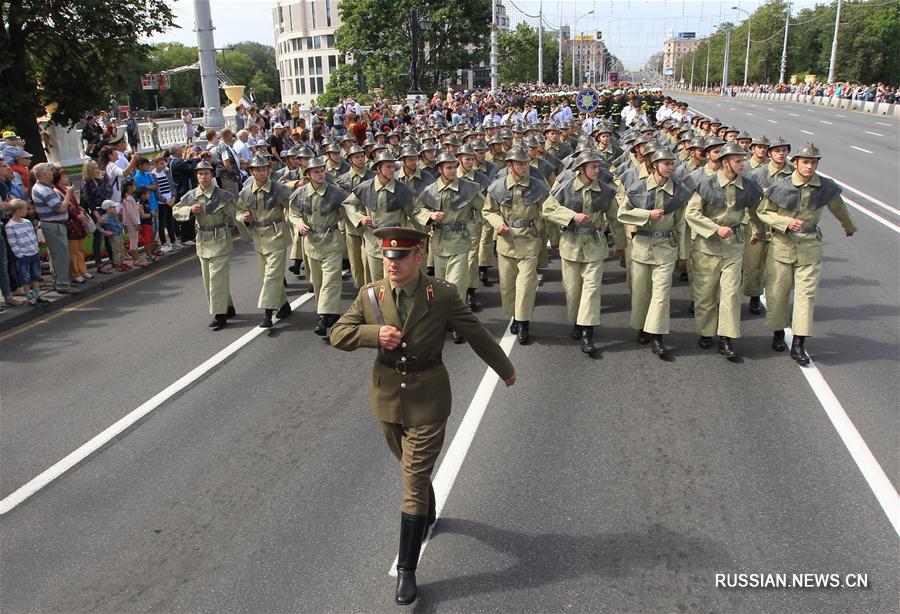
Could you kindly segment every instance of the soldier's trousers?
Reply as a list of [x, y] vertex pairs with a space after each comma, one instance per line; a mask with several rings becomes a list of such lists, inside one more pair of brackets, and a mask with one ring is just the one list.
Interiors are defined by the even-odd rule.
[[232, 303], [230, 292], [230, 254], [211, 258], [199, 258], [204, 289], [209, 308], [210, 315], [225, 314]]
[[675, 261], [658, 265], [632, 262], [631, 325], [634, 330], [643, 330], [648, 333], [661, 335], [670, 333], [670, 301], [673, 271], [675, 267]]
[[741, 280], [742, 254], [731, 257], [722, 257], [706, 254], [695, 248], [692, 252], [693, 265], [691, 286], [695, 312], [695, 322], [699, 335], [709, 337], [716, 335], [736, 338], [740, 338], [740, 286]]
[[603, 272], [603, 261], [585, 262], [572, 261], [562, 258], [562, 275], [566, 298], [568, 318], [570, 322], [583, 326], [595, 326], [600, 324], [601, 306], [601, 288]]
[[625, 267], [626, 275], [626, 285], [630, 291], [633, 289], [632, 278], [632, 265], [633, 265], [631, 256], [632, 248], [632, 235], [626, 232], [626, 244], [623, 255], [621, 256], [620, 265]]
[[480, 246], [476, 237], [473, 241], [467, 256], [468, 274], [467, 287], [469, 288], [476, 289], [480, 287], [479, 266], [479, 252]]
[[382, 257], [372, 257], [367, 250], [365, 255], [366, 259], [366, 263], [368, 278], [370, 282], [379, 281], [385, 277], [384, 270], [384, 263]]
[[771, 241], [764, 241], [760, 240], [754, 245], [750, 245], [749, 240], [745, 245], [744, 255], [742, 269], [742, 292], [744, 296], [753, 297], [760, 297], [764, 289], [766, 274], [766, 261]]
[[358, 289], [365, 285], [367, 282], [366, 270], [364, 262], [363, 241], [361, 236], [345, 232], [345, 237], [347, 250], [347, 254], [350, 265], [351, 275], [354, 287]]
[[284, 281], [286, 258], [286, 250], [279, 249], [266, 254], [258, 253], [258, 257], [262, 282], [262, 286], [258, 301], [258, 308], [265, 309], [278, 309], [288, 300], [284, 286]]
[[543, 224], [539, 232], [540, 242], [540, 249], [537, 261], [537, 268], [543, 269], [549, 266], [549, 252], [547, 244], [548, 240], [548, 235], [547, 224]]
[[456, 285], [457, 293], [464, 301], [469, 280], [468, 252], [449, 256], [434, 255], [435, 278], [443, 279]]
[[790, 291], [794, 287], [794, 301], [791, 327], [794, 335], [811, 336], [816, 293], [821, 274], [821, 262], [805, 265], [779, 262], [772, 257], [774, 253], [770, 251], [766, 266], [765, 294], [767, 302], [765, 324], [769, 330], [782, 330], [788, 326]]
[[478, 252], [478, 266], [495, 266], [494, 243], [494, 229], [490, 224], [485, 222], [482, 227]]
[[317, 314], [341, 314], [340, 305], [342, 281], [341, 276], [341, 266], [342, 254], [337, 253], [322, 259], [316, 259], [307, 255], [309, 281], [313, 284], [317, 300]]
[[446, 420], [436, 423], [411, 426], [379, 421], [389, 448], [400, 464], [403, 480], [404, 491], [402, 512], [413, 515], [424, 516], [428, 514], [428, 492], [431, 476], [443, 444], [446, 426]]
[[533, 315], [537, 286], [537, 256], [529, 258], [517, 258], [498, 254], [498, 269], [499, 273], [502, 305], [504, 314], [510, 316], [519, 321], [530, 321]]

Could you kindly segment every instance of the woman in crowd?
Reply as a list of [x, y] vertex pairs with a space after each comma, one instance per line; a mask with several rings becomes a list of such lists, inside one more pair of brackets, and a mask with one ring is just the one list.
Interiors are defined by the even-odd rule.
[[[80, 191], [81, 206], [96, 222], [100, 221], [105, 212], [102, 207], [103, 202], [111, 197], [111, 188], [105, 173], [94, 160], [89, 159], [84, 164], [82, 170], [82, 181]], [[111, 256], [112, 250], [108, 237], [97, 223], [93, 236], [93, 255], [97, 272], [103, 274], [108, 274], [112, 272], [112, 265], [102, 262], [102, 247], [106, 246], [106, 253]]]
[[86, 224], [83, 218], [84, 210], [80, 207], [74, 192], [71, 188], [71, 182], [64, 168], [56, 167], [52, 172], [52, 181], [54, 189], [67, 205], [68, 219], [66, 223], [69, 259], [69, 277], [73, 283], [80, 284], [93, 277], [87, 270], [85, 262], [83, 249], [87, 231]]

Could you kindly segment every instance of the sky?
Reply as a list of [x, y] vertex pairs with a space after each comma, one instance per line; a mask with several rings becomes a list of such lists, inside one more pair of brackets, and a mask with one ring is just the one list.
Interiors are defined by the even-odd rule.
[[[668, 32], [695, 32], [698, 38], [710, 34], [721, 21], [740, 22], [746, 15], [730, 7], [737, 6], [752, 13], [765, 0], [566, 0], [562, 2], [551, 0], [503, 0], [512, 27], [523, 21], [536, 28], [538, 21], [536, 16], [543, 6], [545, 23], [554, 29], [560, 24], [560, 8], [563, 23], [571, 25], [574, 32], [594, 33], [601, 31], [608, 49], [621, 59], [628, 70], [639, 70], [653, 53], [661, 51]], [[274, 5], [273, 0], [212, 0], [215, 43], [219, 47], [247, 40], [274, 45], [271, 11]], [[175, 10], [175, 22], [182, 27], [152, 37], [151, 42], [176, 41], [195, 46], [192, 0], [168, 0]], [[805, 0], [794, 0], [791, 12], [813, 7], [817, 2]]]

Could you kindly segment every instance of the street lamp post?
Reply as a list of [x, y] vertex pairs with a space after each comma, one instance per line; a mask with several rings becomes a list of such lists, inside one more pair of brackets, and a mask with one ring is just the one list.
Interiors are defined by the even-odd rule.
[[707, 55], [706, 70], [704, 86], [704, 93], [708, 92], [709, 71], [710, 65], [711, 39], [712, 38], [707, 38], [706, 44], [707, 48]]
[[725, 46], [723, 62], [722, 85], [722, 94], [723, 96], [727, 94], [730, 54], [730, 44], [732, 28], [730, 24], [725, 33]]
[[747, 40], [745, 58], [745, 64], [743, 84], [745, 88], [748, 84], [749, 57], [750, 45], [750, 26], [751, 14], [746, 10], [733, 5], [732, 9], [743, 12], [747, 14]]
[[786, 5], [785, 32], [784, 33], [783, 48], [781, 60], [779, 81], [780, 85], [785, 83], [787, 56], [788, 33], [790, 16], [790, 4], [789, 1]]
[[842, 0], [837, 0], [837, 8], [833, 38], [829, 66], [828, 83], [834, 83], [835, 77], [836, 58], [838, 43], [838, 36], [841, 12]]
[[575, 50], [576, 47], [575, 42], [574, 32], [577, 31], [578, 22], [583, 18], [594, 13], [594, 10], [592, 10], [576, 18], [574, 27], [572, 30], [572, 38], [573, 36], [572, 45], [572, 86], [575, 87], [577, 86], [576, 77], [576, 73]]
[[411, 84], [407, 94], [411, 96], [419, 96], [423, 95], [420, 84], [421, 66], [419, 44], [420, 29], [426, 31], [430, 30], [433, 22], [426, 17], [419, 20], [417, 8], [412, 8], [410, 12], [411, 27], [412, 56], [410, 66]]

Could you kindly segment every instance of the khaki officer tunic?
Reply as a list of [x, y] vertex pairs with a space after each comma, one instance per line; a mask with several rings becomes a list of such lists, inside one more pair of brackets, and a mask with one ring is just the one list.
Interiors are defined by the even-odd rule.
[[[615, 249], [624, 251], [625, 241], [624, 229], [618, 220], [618, 207], [615, 198], [615, 188], [595, 181], [584, 183], [580, 174], [569, 181], [556, 185], [542, 205], [542, 215], [547, 222], [561, 228], [559, 247], [562, 260], [562, 271], [569, 321], [580, 326], [595, 326], [600, 324], [601, 308], [601, 292], [604, 260], [609, 256], [609, 248], [605, 233], [606, 228], [610, 228], [615, 238]], [[587, 214], [591, 218], [586, 224], [574, 224], [573, 219], [577, 213]]]
[[[751, 245], [749, 240], [745, 242], [744, 256], [742, 268], [742, 295], [750, 297], [760, 297], [764, 289], [767, 255], [769, 250], [772, 236], [771, 230], [765, 225], [760, 223], [758, 227], [759, 231], [756, 244]], [[791, 174], [793, 167], [788, 163], [780, 170], [770, 161], [767, 165], [758, 167], [751, 173], [751, 177], [762, 187], [764, 192], [775, 183]], [[757, 216], [757, 208], [752, 208], [749, 212], [750, 216]]]
[[[631, 194], [632, 198], [620, 199], [618, 217], [621, 222], [635, 227], [631, 245], [632, 270], [631, 327], [652, 334], [668, 334], [670, 329], [670, 301], [673, 271], [677, 260], [687, 258], [689, 245], [684, 217], [684, 204], [689, 195], [683, 192], [661, 219], [651, 221], [649, 204], [646, 199], [641, 202], [636, 191]], [[644, 188], [652, 197], [652, 209], [665, 208], [667, 200], [676, 199], [676, 183], [670, 178], [661, 186], [656, 183], [655, 174], [644, 179]]]
[[[549, 186], [540, 179], [527, 175], [516, 181], [511, 172], [496, 178], [488, 189], [483, 210], [484, 217], [496, 231], [503, 224], [509, 227], [507, 234], [497, 236], [497, 248], [503, 313], [519, 321], [530, 321], [533, 314], [537, 285], [537, 263], [541, 248], [540, 236], [542, 221], [540, 212], [543, 201], [549, 194]], [[528, 201], [523, 197], [528, 194]]]
[[[262, 286], [258, 301], [258, 309], [278, 309], [287, 302], [284, 281], [286, 258], [286, 251], [290, 243], [291, 226], [286, 219], [291, 190], [283, 185], [269, 180], [260, 186], [254, 178], [247, 182], [240, 192], [237, 204], [236, 218], [239, 229], [246, 229], [252, 239], [259, 262], [262, 281]], [[248, 212], [252, 214], [252, 221], [246, 224], [242, 218]]]
[[198, 230], [196, 237], [196, 251], [200, 261], [202, 278], [210, 315], [224, 315], [233, 304], [230, 292], [230, 259], [233, 248], [231, 229], [236, 211], [234, 195], [212, 184], [205, 192], [199, 187], [186, 193], [178, 203], [173, 206], [173, 217], [180, 222], [189, 221], [192, 205], [200, 204], [203, 210], [194, 216]]
[[338, 225], [343, 211], [341, 204], [348, 194], [336, 186], [329, 185], [326, 181], [317, 188], [310, 182], [294, 191], [290, 201], [290, 217], [295, 229], [299, 232], [300, 223], [305, 223], [311, 230], [304, 238], [304, 247], [307, 258], [309, 278], [314, 288], [317, 299], [317, 314], [339, 314], [341, 293], [341, 263], [345, 245]]
[[[377, 176], [360, 184], [348, 196], [343, 205], [348, 223], [356, 228], [362, 234], [369, 272], [374, 282], [384, 277], [383, 259], [380, 240], [374, 235], [374, 229], [382, 227], [397, 227], [414, 224], [414, 214], [418, 199], [414, 192], [404, 184], [393, 179], [384, 185]], [[362, 226], [362, 217], [371, 216], [373, 226], [369, 227]], [[369, 193], [374, 199], [370, 202], [363, 202], [358, 195]], [[388, 210], [388, 203], [395, 200], [402, 206]], [[367, 189], [371, 186], [372, 190]]]
[[[692, 294], [695, 311], [695, 321], [699, 335], [709, 337], [717, 334], [723, 337], [740, 338], [740, 303], [739, 290], [745, 237], [741, 225], [746, 214], [745, 207], [757, 206], [761, 191], [752, 179], [739, 175], [729, 182], [723, 171], [719, 170], [701, 183], [687, 205], [685, 217], [694, 234], [691, 257], [693, 265]], [[717, 233], [720, 226], [730, 226], [735, 233], [727, 239], [719, 237]], [[723, 202], [716, 204], [708, 194], [714, 194], [716, 186], [724, 193]], [[738, 199], [738, 190], [747, 193], [740, 195], [742, 201], [754, 195], [757, 200], [741, 208]], [[757, 223], [751, 218], [751, 224]]]
[[[354, 287], [359, 288], [372, 280], [368, 268], [368, 264], [363, 246], [361, 232], [354, 226], [347, 221], [346, 216], [343, 217], [342, 224]], [[365, 167], [358, 170], [352, 167], [337, 179], [338, 185], [345, 191], [350, 192], [364, 180], [372, 178], [374, 174]]]
[[[446, 424], [452, 406], [452, 394], [448, 373], [442, 361], [442, 353], [448, 327], [464, 336], [478, 356], [505, 381], [516, 373], [513, 366], [502, 349], [449, 284], [420, 274], [407, 288], [393, 288], [388, 279], [380, 280], [361, 289], [354, 303], [332, 328], [330, 340], [335, 348], [348, 351], [363, 347], [379, 350], [371, 375], [371, 411], [379, 421], [390, 449], [400, 463], [404, 484], [403, 513], [427, 516], [430, 477], [442, 446]], [[403, 334], [401, 346], [391, 351], [379, 349], [378, 334], [382, 322], [401, 330]], [[371, 287], [382, 317], [377, 316], [368, 293]]]
[[[758, 209], [759, 219], [772, 229], [772, 244], [768, 253], [765, 289], [767, 301], [766, 326], [770, 331], [781, 330], [788, 326], [789, 303], [790, 290], [794, 287], [794, 302], [792, 324], [793, 334], [806, 337], [812, 334], [813, 313], [816, 293], [821, 276], [822, 248], [822, 234], [819, 225], [825, 207], [834, 214], [848, 236], [858, 231], [855, 222], [840, 194], [840, 189], [834, 182], [815, 174], [807, 183], [795, 170], [788, 178], [784, 178], [769, 190]], [[805, 222], [800, 232], [790, 231], [786, 228], [793, 218]]]
[[[448, 184], [441, 177], [423, 191], [420, 197], [422, 206], [416, 210], [415, 216], [418, 223], [433, 230], [430, 246], [434, 257], [435, 277], [449, 282], [454, 285], [461, 299], [465, 298], [469, 283], [469, 257], [473, 244], [473, 232], [480, 229], [484, 199], [481, 193], [481, 185], [474, 182], [458, 178]], [[434, 211], [441, 211], [445, 214], [443, 219], [439, 222], [432, 220], [431, 216]]]

